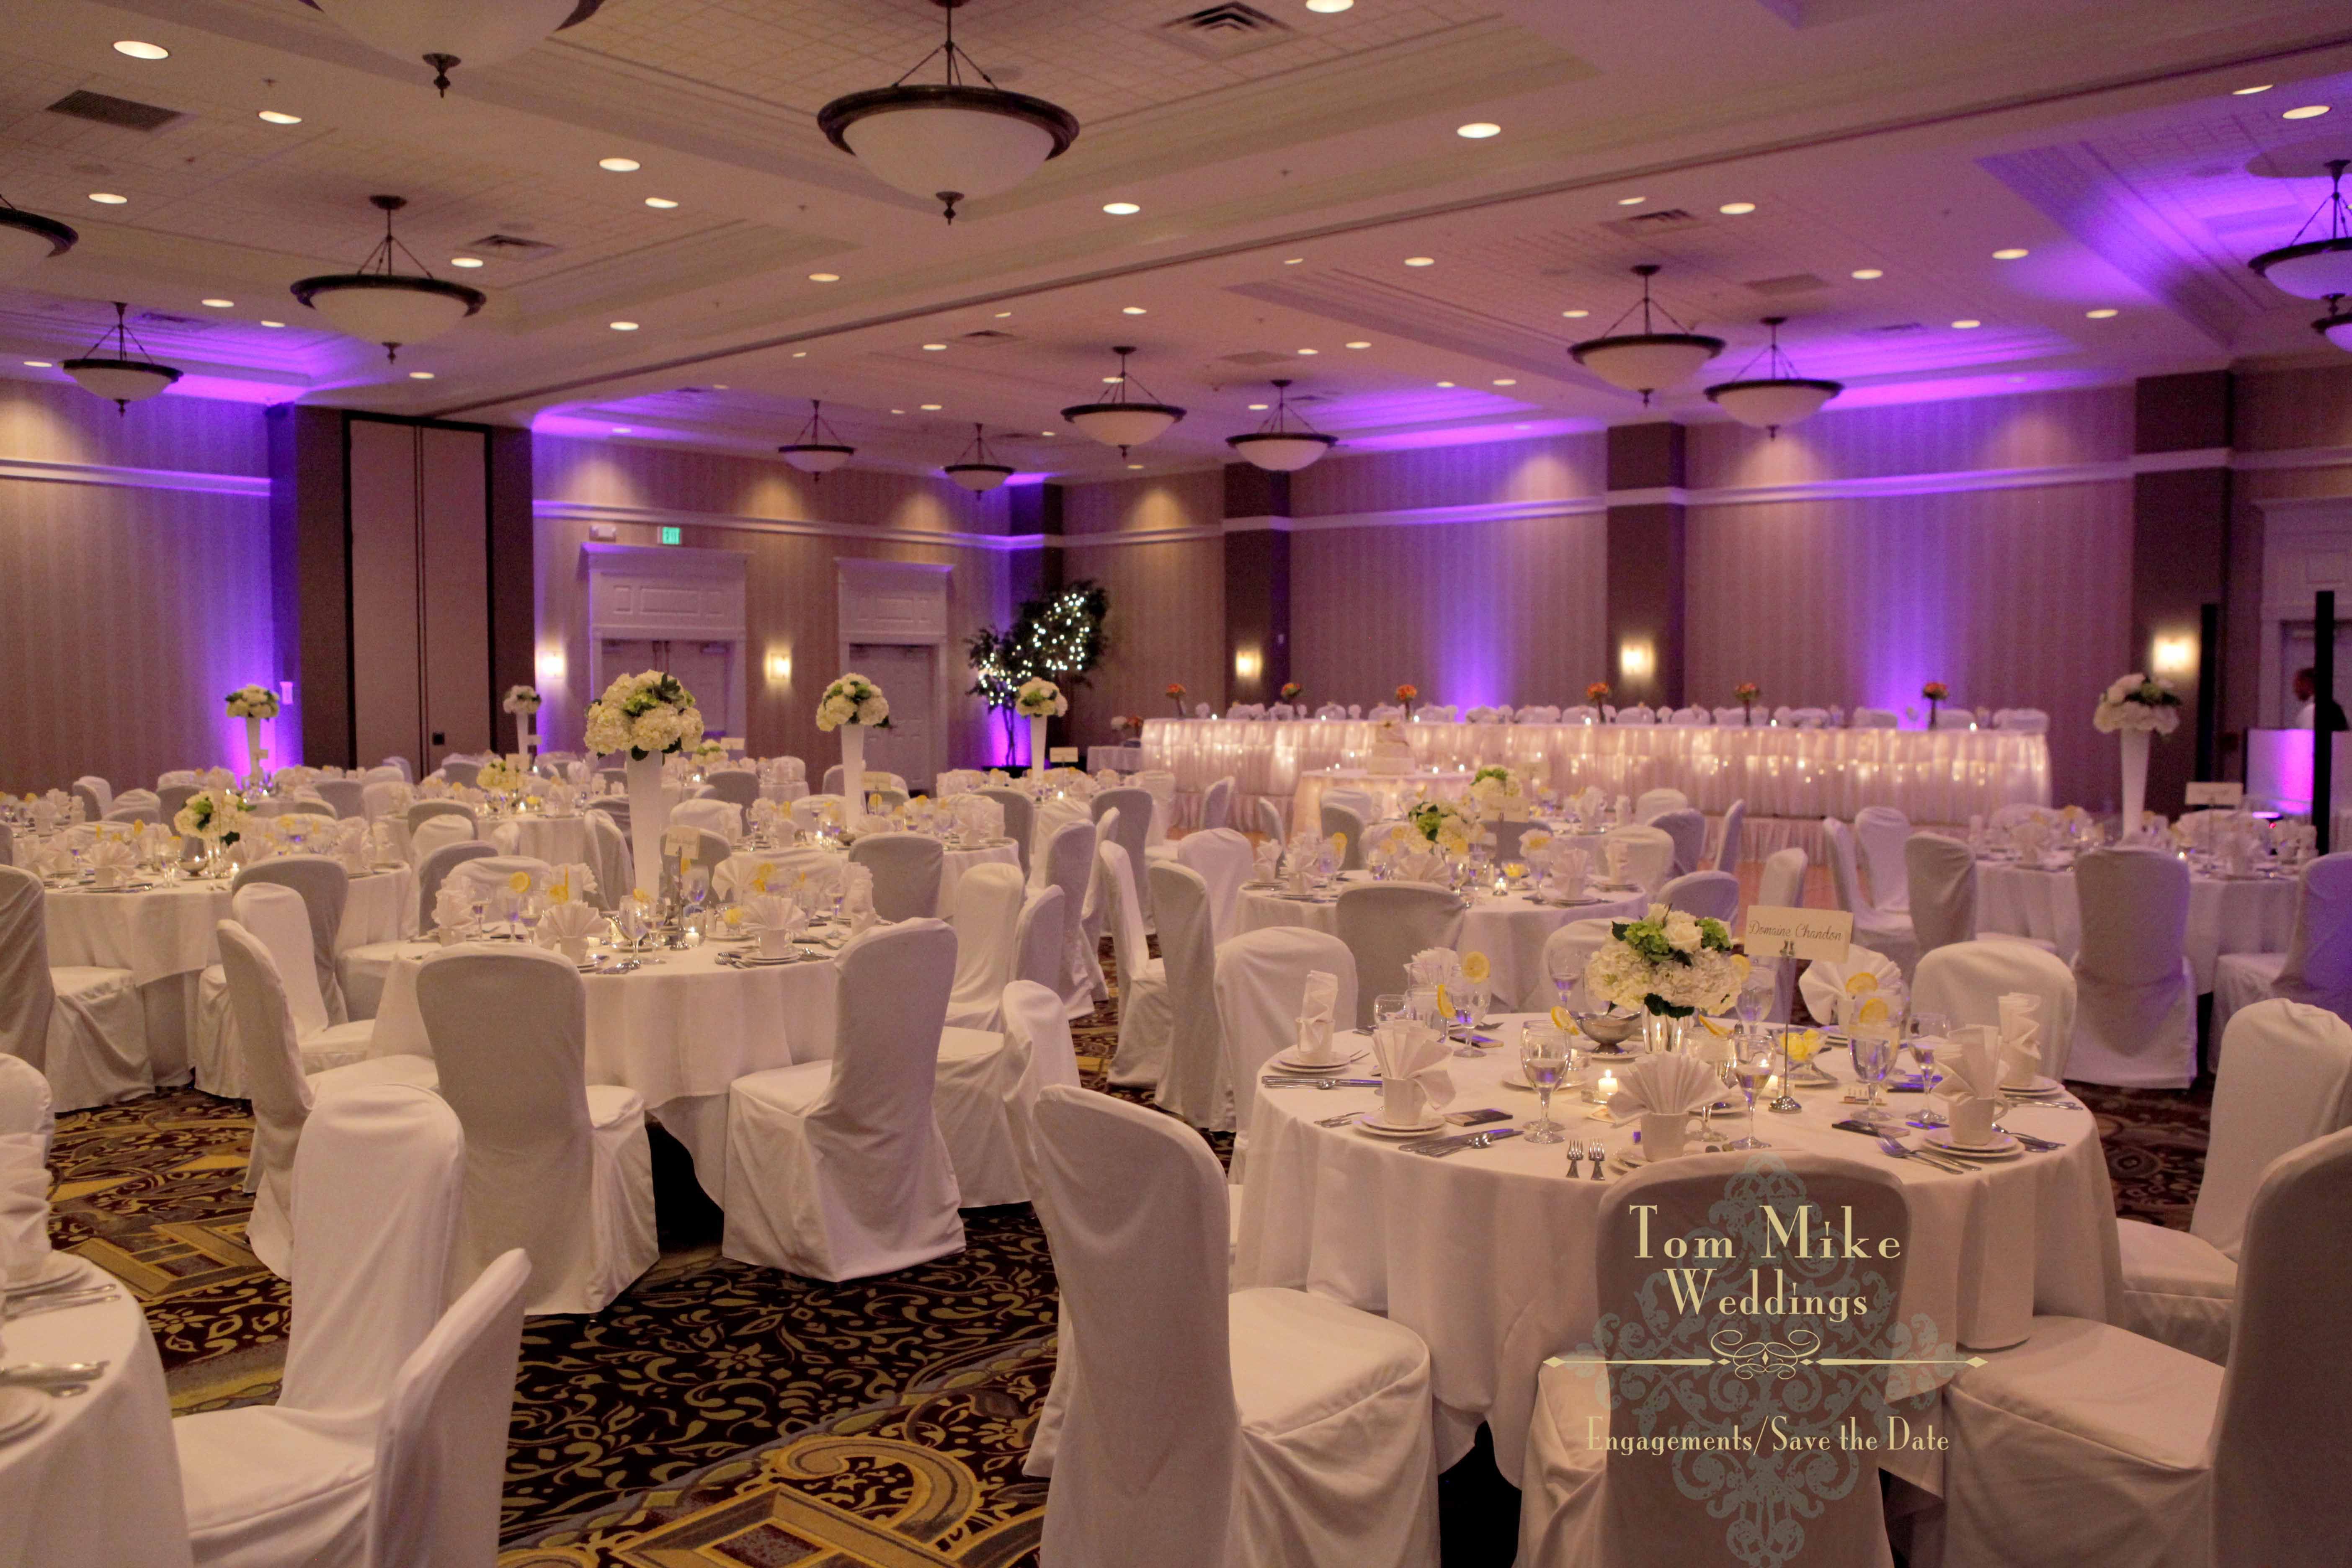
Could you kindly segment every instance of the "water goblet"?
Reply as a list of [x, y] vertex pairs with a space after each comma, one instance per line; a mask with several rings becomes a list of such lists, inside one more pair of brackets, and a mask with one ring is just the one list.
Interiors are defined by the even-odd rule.
[[1772, 1075], [1772, 1054], [1769, 1046], [1760, 1046], [1743, 1038], [1731, 1068], [1737, 1086], [1743, 1095], [1746, 1115], [1746, 1135], [1725, 1144], [1728, 1150], [1752, 1150], [1770, 1147], [1769, 1143], [1756, 1136], [1755, 1110], [1757, 1092]]
[[1400, 1016], [1410, 1016], [1407, 995], [1402, 994], [1381, 994], [1375, 996], [1372, 1005], [1371, 1016], [1375, 1029]]
[[1564, 1032], [1549, 1024], [1530, 1024], [1523, 1031], [1520, 1047], [1520, 1060], [1523, 1076], [1538, 1096], [1539, 1118], [1526, 1126], [1521, 1136], [1532, 1143], [1552, 1143], [1563, 1141], [1562, 1130], [1550, 1119], [1549, 1110], [1552, 1096], [1570, 1070], [1570, 1054]]
[[1926, 1130], [1948, 1126], [1945, 1118], [1934, 1109], [1936, 1092], [1940, 1078], [1936, 1068], [1939, 1048], [1944, 1043], [1949, 1028], [1948, 1019], [1942, 1013], [1914, 1011], [1910, 1016], [1911, 1036], [1907, 1043], [1918, 1066], [1924, 1098], [1919, 1110], [1910, 1120], [1910, 1124]]
[[1878, 1103], [1885, 1081], [1893, 1067], [1898, 1045], [1892, 1027], [1884, 1024], [1856, 1025], [1851, 1031], [1851, 1054], [1857, 1079], [1869, 1089], [1868, 1101], [1857, 1119], [1873, 1127], [1883, 1123], [1886, 1116]]

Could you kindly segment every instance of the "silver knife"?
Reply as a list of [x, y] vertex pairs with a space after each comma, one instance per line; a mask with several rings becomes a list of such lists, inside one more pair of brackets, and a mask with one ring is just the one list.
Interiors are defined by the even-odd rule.
[[1269, 1088], [1310, 1088], [1326, 1089], [1342, 1088], [1381, 1087], [1381, 1080], [1377, 1079], [1322, 1079], [1285, 1076], [1266, 1076], [1260, 1079], [1262, 1086]]
[[1465, 1149], [1483, 1149], [1501, 1140], [1520, 1135], [1522, 1129], [1515, 1127], [1484, 1129], [1469, 1133], [1417, 1141], [1401, 1145], [1405, 1151], [1437, 1158], [1444, 1157]]

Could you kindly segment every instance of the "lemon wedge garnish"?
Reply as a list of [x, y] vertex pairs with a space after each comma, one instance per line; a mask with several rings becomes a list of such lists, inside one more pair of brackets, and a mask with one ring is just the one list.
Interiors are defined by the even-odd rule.
[[519, 894], [528, 892], [530, 886], [530, 877], [528, 872], [520, 870], [513, 873], [509, 879], [509, 885], [511, 890]]
[[1461, 967], [1464, 978], [1475, 984], [1486, 982], [1491, 975], [1491, 963], [1482, 952], [1473, 951], [1464, 956]]
[[1436, 988], [1436, 1003], [1441, 1015], [1450, 1015], [1453, 1009], [1445, 985], [1441, 982]]
[[1847, 979], [1844, 985], [1846, 994], [1853, 996], [1877, 991], [1880, 987], [1877, 977], [1874, 973], [1864, 971], [1855, 973]]
[[1550, 1019], [1553, 1026], [1566, 1034], [1573, 1035], [1579, 1032], [1568, 1009], [1562, 1005], [1556, 1005], [1550, 1009]]
[[1888, 1021], [1891, 1013], [1885, 998], [1874, 996], [1864, 1003], [1857, 1016], [1858, 1021], [1864, 1024], [1880, 1024]]
[[1728, 1037], [1731, 1032], [1730, 1026], [1727, 1023], [1719, 1023], [1716, 1019], [1701, 1015], [1698, 1020], [1710, 1034], [1718, 1038]]

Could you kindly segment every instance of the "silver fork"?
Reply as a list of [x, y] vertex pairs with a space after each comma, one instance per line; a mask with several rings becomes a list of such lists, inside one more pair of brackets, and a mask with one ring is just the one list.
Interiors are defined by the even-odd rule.
[[1602, 1180], [1606, 1153], [1604, 1146], [1597, 1138], [1586, 1141], [1581, 1156], [1591, 1163], [1592, 1168], [1590, 1180]]
[[1344, 1113], [1332, 1117], [1319, 1120], [1316, 1125], [1326, 1128], [1334, 1128], [1345, 1125], [1370, 1113], [1360, 1110]]
[[1910, 1148], [1892, 1135], [1885, 1135], [1877, 1139], [1883, 1150], [1890, 1155], [1899, 1159], [1915, 1160], [1948, 1173], [1961, 1174], [1969, 1173], [1970, 1168], [1955, 1162]]

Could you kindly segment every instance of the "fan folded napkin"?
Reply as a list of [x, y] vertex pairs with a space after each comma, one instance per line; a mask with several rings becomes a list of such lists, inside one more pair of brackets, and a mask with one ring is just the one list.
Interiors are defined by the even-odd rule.
[[1373, 1034], [1372, 1053], [1381, 1079], [1388, 1083], [1413, 1082], [1431, 1107], [1442, 1108], [1453, 1100], [1454, 1089], [1448, 1067], [1450, 1056], [1436, 1030], [1412, 1020], [1395, 1019], [1381, 1026]]
[[2016, 1088], [2030, 1088], [2042, 1073], [2042, 1058], [2039, 1041], [2040, 1025], [2035, 1016], [2042, 998], [2030, 994], [2006, 994], [1998, 998], [2000, 1050], [2002, 1085]]
[[569, 903], [583, 904], [591, 900], [599, 888], [593, 869], [585, 863], [573, 862], [553, 868], [542, 891], [551, 905], [558, 906]]
[[758, 930], [798, 932], [808, 923], [806, 915], [793, 899], [777, 894], [766, 894], [749, 899], [743, 906], [746, 923]]
[[1620, 1087], [1610, 1101], [1610, 1110], [1620, 1118], [1642, 1115], [1681, 1115], [1695, 1112], [1713, 1103], [1722, 1093], [1722, 1083], [1709, 1065], [1693, 1057], [1680, 1054], [1654, 1054], [1639, 1057], [1620, 1079]]
[[721, 863], [713, 875], [713, 890], [720, 897], [745, 900], [765, 892], [772, 887], [781, 890], [791, 879], [774, 861], [752, 856], [737, 855]]
[[1455, 950], [1444, 947], [1433, 947], [1415, 952], [1406, 965], [1406, 973], [1412, 984], [1444, 984], [1459, 975], [1461, 972], [1461, 959]]
[[1254, 873], [1256, 879], [1262, 881], [1273, 881], [1276, 876], [1283, 847], [1270, 839], [1255, 845], [1253, 851]]
[[1554, 896], [1566, 900], [1573, 900], [1583, 896], [1591, 859], [1586, 849], [1579, 846], [1570, 845], [1555, 849], [1550, 858], [1547, 889]]
[[1963, 1026], [1950, 1030], [1947, 1045], [1937, 1050], [1936, 1066], [1942, 1080], [1938, 1092], [1952, 1100], [1990, 1100], [1998, 1096], [2001, 1073], [2000, 1031], [1994, 1026]]
[[27, 1282], [43, 1269], [48, 1261], [49, 1175], [43, 1158], [43, 1140], [37, 1132], [0, 1135], [0, 1279], [9, 1282]]
[[1337, 991], [1336, 974], [1314, 970], [1306, 975], [1298, 1019], [1295, 1058], [1300, 1062], [1312, 1065], [1334, 1065], [1343, 1054], [1337, 1047], [1332, 1026]]
[[135, 866], [136, 857], [131, 845], [110, 836], [95, 843], [89, 851], [87, 859], [95, 873], [98, 886], [115, 886], [124, 881]]
[[604, 928], [604, 917], [592, 906], [579, 902], [568, 902], [552, 905], [541, 915], [534, 934], [540, 944], [556, 947], [575, 963], [584, 960], [587, 942]]
[[542, 796], [548, 814], [556, 816], [572, 816], [579, 810], [579, 790], [573, 785], [567, 783], [557, 782], [547, 784]]
[[445, 882], [436, 894], [435, 904], [435, 924], [446, 942], [457, 941], [474, 920], [474, 906], [471, 888], [454, 882]]

